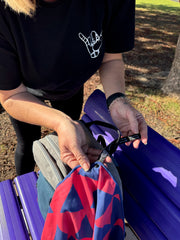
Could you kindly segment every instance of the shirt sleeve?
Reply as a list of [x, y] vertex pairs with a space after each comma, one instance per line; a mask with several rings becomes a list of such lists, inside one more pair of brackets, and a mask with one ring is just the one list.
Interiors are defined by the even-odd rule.
[[11, 90], [16, 88], [21, 84], [21, 80], [22, 78], [20, 72], [19, 62], [15, 49], [12, 45], [13, 39], [11, 34], [2, 15], [1, 10], [0, 13], [0, 90]]
[[105, 48], [105, 52], [110, 53], [120, 53], [125, 52], [131, 50], [134, 46], [135, 23], [135, 0], [109, 0], [107, 10], [108, 14], [106, 16], [106, 21], [104, 31]]

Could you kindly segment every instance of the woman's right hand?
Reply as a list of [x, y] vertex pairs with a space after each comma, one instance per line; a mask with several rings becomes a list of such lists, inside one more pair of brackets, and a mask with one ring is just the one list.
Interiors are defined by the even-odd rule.
[[[61, 111], [57, 110], [46, 105], [46, 104], [27, 92], [26, 88], [22, 83], [19, 87], [13, 90], [5, 91], [0, 91], [0, 100], [4, 108], [11, 116], [20, 121], [26, 122], [35, 125], [44, 126], [57, 132], [59, 139], [59, 143], [61, 154], [61, 160], [66, 163], [72, 168], [80, 164], [86, 172], [90, 167], [90, 163], [97, 160], [101, 152], [100, 147], [93, 137], [83, 129], [83, 126], [78, 122], [73, 120]], [[92, 147], [92, 142], [94, 143]]]
[[73, 168], [79, 165], [86, 171], [88, 171], [90, 167], [90, 163], [97, 161], [102, 149], [101, 145], [95, 140], [88, 130], [86, 130], [82, 123], [67, 118], [61, 125], [57, 131], [57, 132], [59, 139], [59, 143], [61, 158], [61, 160], [65, 163], [71, 168]]

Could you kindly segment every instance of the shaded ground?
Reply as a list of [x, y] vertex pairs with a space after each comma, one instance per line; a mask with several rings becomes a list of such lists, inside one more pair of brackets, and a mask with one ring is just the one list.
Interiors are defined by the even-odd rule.
[[[179, 10], [179, 16], [174, 14], [175, 8], [170, 8], [166, 9], [165, 7], [157, 6], [154, 10], [154, 6], [148, 6], [148, 9], [144, 8], [139, 4], [136, 13], [136, 42], [134, 50], [124, 55], [127, 63], [127, 69], [126, 73], [127, 77], [127, 81], [134, 85], [141, 84], [141, 86], [156, 88], [160, 88], [161, 87], [169, 72], [174, 56], [174, 51], [176, 47], [179, 32], [180, 20], [180, 7]], [[148, 10], [150, 7], [150, 11]], [[162, 13], [162, 9], [164, 10]]]
[[[180, 101], [178, 97], [170, 97], [162, 95], [160, 89], [169, 72], [174, 56], [175, 49], [179, 33], [180, 19], [178, 15], [177, 8], [169, 8], [161, 6], [155, 8], [152, 6], [148, 6], [149, 10], [142, 5], [138, 5], [136, 13], [136, 42], [134, 50], [128, 53], [124, 54], [124, 58], [126, 65], [127, 94], [136, 108], [138, 108], [143, 114], [149, 126], [150, 126], [166, 138], [180, 149]], [[16, 137], [13, 129], [10, 123], [7, 113], [4, 112], [0, 114], [0, 181], [15, 177], [14, 158], [14, 152], [16, 144]], [[95, 74], [85, 85], [84, 102], [87, 98], [97, 87], [101, 88], [98, 74]], [[43, 135], [47, 134], [48, 130], [43, 128]]]

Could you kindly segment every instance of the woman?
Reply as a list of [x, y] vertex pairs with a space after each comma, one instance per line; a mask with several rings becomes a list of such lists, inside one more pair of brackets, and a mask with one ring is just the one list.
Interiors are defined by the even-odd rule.
[[[99, 154], [99, 150], [88, 147], [84, 131], [77, 121], [80, 115], [83, 99], [83, 84], [99, 69], [101, 81], [107, 98], [112, 119], [124, 136], [140, 132], [142, 142], [147, 145], [147, 126], [144, 119], [140, 113], [132, 107], [123, 94], [125, 91], [124, 68], [122, 56], [122, 52], [128, 51], [133, 48], [134, 40], [134, 0], [128, 0], [41, 0], [37, 2], [29, 0], [4, 0], [0, 5], [0, 102], [9, 115], [17, 135], [18, 142], [15, 157], [15, 161], [17, 174], [22, 174], [34, 170], [34, 162], [32, 152], [32, 142], [40, 137], [40, 126], [44, 126], [57, 132], [59, 139], [59, 144], [61, 152], [61, 159], [72, 168], [80, 164], [87, 171], [92, 161], [96, 160]], [[52, 107], [47, 106], [44, 100], [50, 100]], [[140, 141], [136, 140], [132, 145], [137, 148]]]

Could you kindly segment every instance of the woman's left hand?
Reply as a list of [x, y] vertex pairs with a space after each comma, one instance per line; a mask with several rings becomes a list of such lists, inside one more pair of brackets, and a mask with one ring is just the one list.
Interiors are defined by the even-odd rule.
[[[134, 134], [140, 133], [141, 135], [141, 139], [139, 140], [135, 140], [133, 143], [134, 148], [138, 148], [141, 140], [143, 144], [147, 145], [147, 125], [145, 120], [141, 113], [136, 110], [130, 103], [126, 98], [118, 98], [112, 102], [109, 108], [112, 119], [117, 127], [120, 129], [122, 136], [128, 136]], [[130, 144], [125, 144], [128, 145]]]

